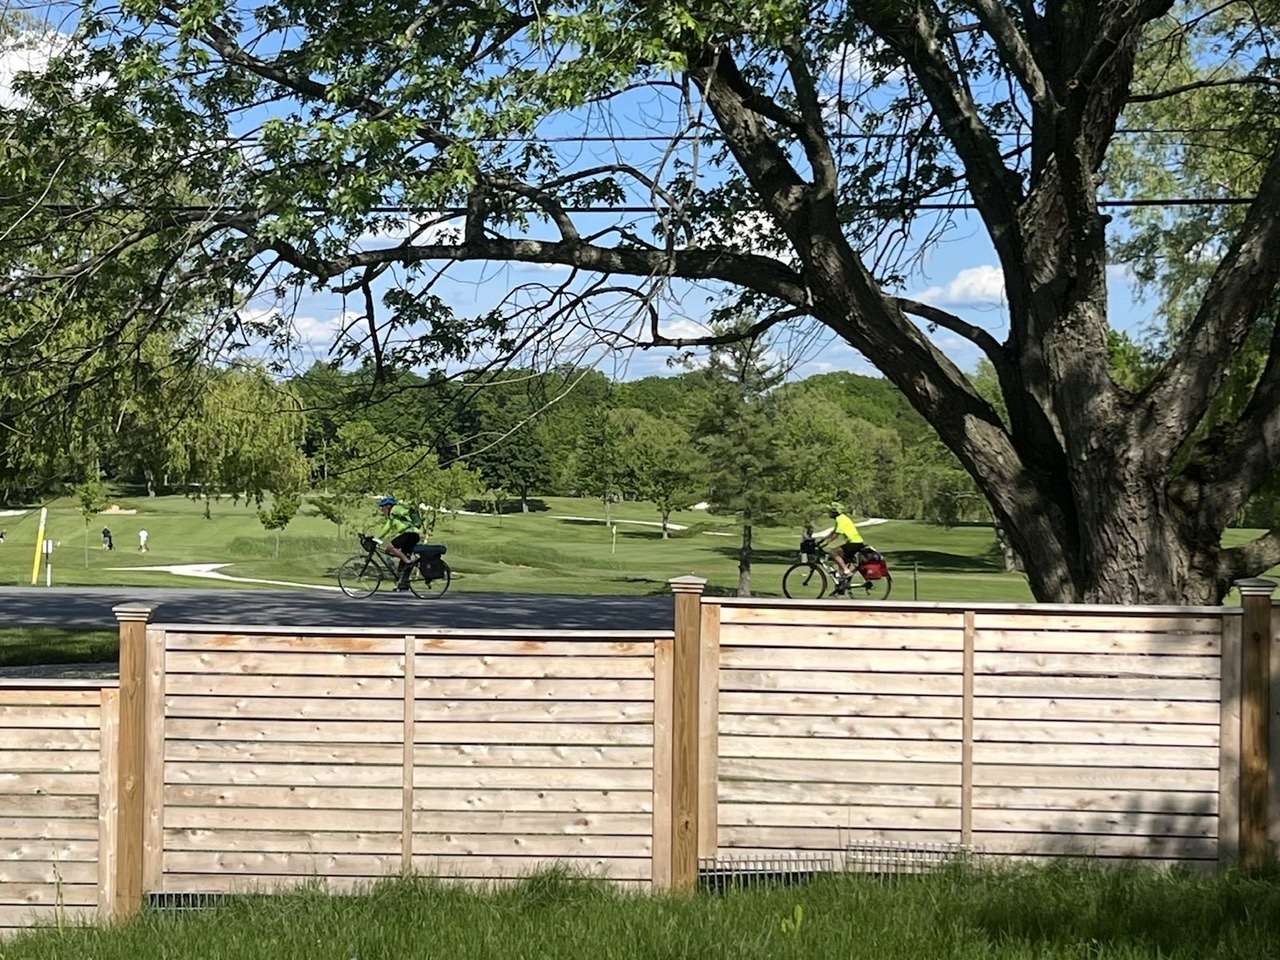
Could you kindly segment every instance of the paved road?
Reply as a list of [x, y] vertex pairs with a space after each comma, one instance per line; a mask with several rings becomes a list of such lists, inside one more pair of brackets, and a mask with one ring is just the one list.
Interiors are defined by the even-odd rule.
[[408, 595], [387, 593], [360, 600], [317, 591], [180, 588], [0, 587], [0, 627], [25, 625], [109, 629], [116, 625], [111, 606], [129, 601], [153, 604], [153, 621], [172, 623], [220, 623], [239, 625], [402, 626], [423, 629], [433, 627], [615, 629], [671, 628], [673, 600], [670, 596], [636, 597], [451, 593], [434, 600], [419, 600]]

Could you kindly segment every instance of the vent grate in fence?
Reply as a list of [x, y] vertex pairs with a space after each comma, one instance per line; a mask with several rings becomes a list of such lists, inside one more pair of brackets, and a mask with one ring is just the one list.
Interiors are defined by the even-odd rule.
[[174, 911], [190, 911], [211, 908], [226, 903], [233, 895], [221, 892], [162, 893], [152, 892], [145, 895], [146, 906], [153, 910]]
[[724, 856], [699, 858], [699, 885], [702, 889], [715, 891], [769, 884], [791, 884], [807, 880], [820, 873], [828, 873], [834, 871], [834, 858], [829, 855], [797, 854], [775, 854], [764, 856]]
[[850, 841], [844, 850], [844, 869], [849, 872], [886, 876], [907, 875], [929, 873], [949, 866], [975, 864], [981, 857], [981, 849], [958, 843], [923, 843], [907, 841]]

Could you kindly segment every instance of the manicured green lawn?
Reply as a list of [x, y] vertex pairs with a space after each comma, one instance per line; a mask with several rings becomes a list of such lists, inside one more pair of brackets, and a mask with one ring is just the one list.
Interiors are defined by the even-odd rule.
[[[691, 573], [708, 578], [710, 592], [725, 593], [736, 589], [739, 530], [732, 519], [695, 511], [678, 512], [671, 520], [691, 527], [664, 541], [657, 527], [627, 521], [657, 522], [658, 512], [649, 504], [623, 503], [613, 509], [617, 535], [602, 523], [571, 518], [603, 518], [603, 506], [596, 501], [549, 497], [540, 511], [521, 514], [446, 517], [433, 537], [449, 546], [448, 560], [457, 577], [451, 589], [500, 592], [639, 594], [661, 592], [670, 577]], [[139, 568], [184, 563], [225, 563], [222, 573], [244, 579], [333, 585], [336, 566], [356, 550], [356, 540], [307, 509], [278, 538], [260, 526], [254, 507], [225, 500], [211, 505], [211, 518], [203, 517], [203, 504], [181, 497], [115, 498], [120, 507], [137, 513], [101, 514], [86, 524], [76, 505], [66, 499], [52, 503], [47, 535], [57, 543], [53, 556], [53, 583], [61, 585], [230, 586], [227, 581], [193, 579]], [[1026, 601], [1031, 599], [1023, 577], [1002, 570], [991, 529], [985, 526], [943, 527], [913, 522], [893, 521], [864, 528], [864, 535], [888, 555], [895, 578], [894, 599]], [[780, 596], [781, 574], [794, 558], [799, 539], [798, 528], [756, 529], [753, 593]], [[9, 535], [0, 548], [0, 584], [28, 584], [31, 579], [38, 510], [19, 517], [0, 518]], [[116, 550], [102, 550], [99, 531], [105, 525], [112, 529]], [[149, 552], [138, 552], [138, 530], [149, 531]], [[378, 523], [371, 507], [366, 526], [371, 530]]]
[[23, 626], [0, 629], [0, 668], [44, 664], [82, 663], [117, 662], [119, 655], [119, 635], [117, 630], [86, 630]]
[[480, 894], [420, 880], [392, 881], [363, 896], [328, 897], [317, 892], [244, 899], [220, 907], [178, 912], [148, 911], [121, 927], [25, 933], [0, 947], [4, 960], [181, 958], [187, 960], [495, 960], [988, 960], [1261, 960], [1280, 956], [1280, 879], [1232, 873], [1197, 875], [1069, 866], [1022, 870], [964, 871], [892, 881], [834, 875], [807, 883], [684, 897], [628, 895], [554, 875], [536, 877], [504, 890]]

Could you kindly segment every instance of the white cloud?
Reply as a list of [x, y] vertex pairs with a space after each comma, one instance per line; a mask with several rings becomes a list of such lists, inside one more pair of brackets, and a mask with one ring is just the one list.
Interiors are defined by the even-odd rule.
[[737, 251], [774, 257], [784, 263], [793, 263], [796, 256], [787, 239], [769, 216], [761, 211], [747, 211], [726, 222], [708, 221], [695, 237], [695, 245], [702, 247], [722, 247]]
[[701, 323], [684, 317], [659, 321], [659, 334], [664, 337], [675, 339], [690, 339], [704, 337], [710, 335], [710, 329]]
[[463, 226], [461, 217], [449, 217], [437, 214], [407, 215], [390, 218], [378, 228], [355, 239], [353, 247], [363, 250], [383, 248], [400, 244], [412, 235], [417, 244], [452, 243], [460, 242]]
[[[878, 70], [883, 69], [874, 65], [873, 57], [884, 52], [883, 44], [876, 40], [871, 40], [860, 46], [855, 46], [845, 43], [840, 45], [829, 58], [826, 69], [827, 76], [835, 80], [865, 86], [873, 85], [876, 81]], [[894, 85], [900, 85], [906, 76], [900, 67], [885, 72], [884, 82]]]
[[42, 73], [52, 57], [62, 50], [70, 40], [67, 36], [54, 32], [36, 33], [24, 32], [0, 41], [0, 107], [11, 108], [21, 106], [25, 100], [14, 90], [14, 82], [19, 73]]
[[1005, 299], [1004, 278], [999, 268], [988, 263], [980, 266], [961, 269], [946, 285], [932, 286], [922, 291], [910, 295], [912, 299], [935, 305], [957, 305], [1003, 303]]

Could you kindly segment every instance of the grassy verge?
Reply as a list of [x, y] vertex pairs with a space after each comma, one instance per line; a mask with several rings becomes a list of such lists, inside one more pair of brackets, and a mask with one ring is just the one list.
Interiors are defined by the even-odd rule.
[[890, 882], [836, 875], [809, 884], [682, 898], [627, 895], [555, 874], [540, 876], [501, 891], [478, 893], [418, 880], [388, 882], [359, 897], [328, 897], [314, 892], [237, 900], [218, 908], [180, 913], [149, 911], [114, 929], [77, 928], [27, 933], [0, 947], [4, 960], [87, 957], [99, 960], [134, 960], [138, 957], [300, 960], [436, 958], [443, 960], [620, 960], [634, 958], [718, 960], [1024, 960], [1147, 960], [1253, 960], [1280, 955], [1280, 879], [1237, 874], [1193, 875], [1071, 866], [1032, 870], [964, 872]]
[[41, 664], [93, 663], [117, 661], [119, 653], [119, 636], [117, 630], [81, 630], [46, 627], [13, 627], [0, 630], [0, 667], [14, 667]]

